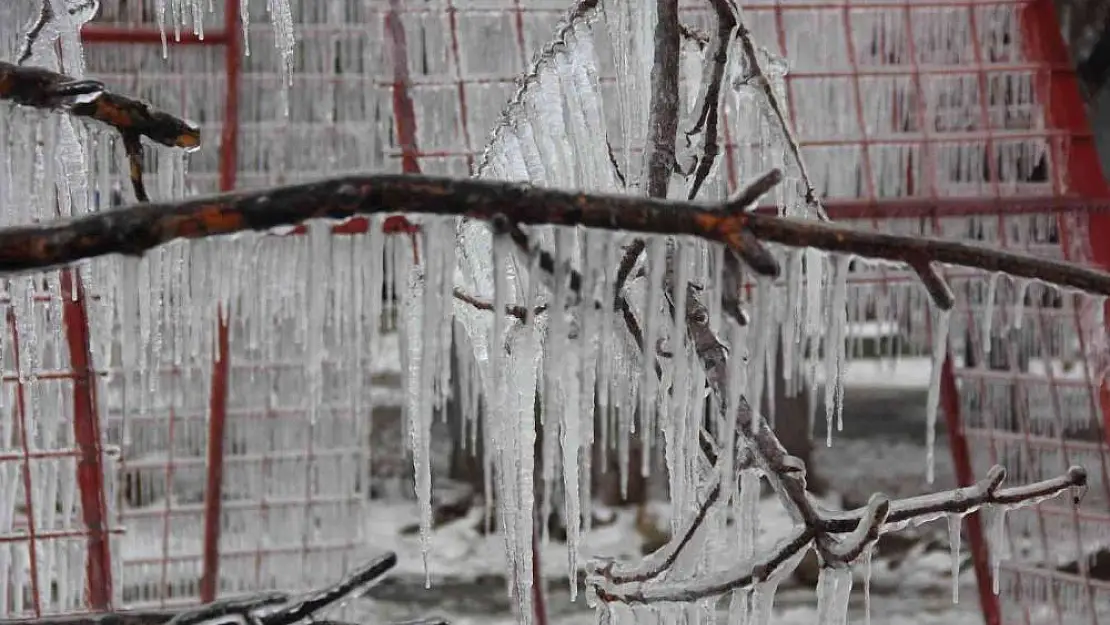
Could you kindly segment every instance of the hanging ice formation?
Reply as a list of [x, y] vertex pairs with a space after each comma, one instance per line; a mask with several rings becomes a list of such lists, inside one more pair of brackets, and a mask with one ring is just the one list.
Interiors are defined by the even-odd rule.
[[[20, 384], [18, 399], [10, 389], [0, 394], [0, 448], [42, 450], [42, 459], [31, 463], [5, 462], [0, 470], [0, 533], [9, 536], [25, 533], [30, 522], [50, 531], [81, 531], [81, 507], [74, 477], [78, 459], [67, 451], [74, 448], [73, 398], [48, 374], [69, 368], [69, 349], [60, 321], [75, 300], [100, 291], [111, 279], [84, 262], [68, 269], [6, 277], [2, 281], [3, 332], [0, 365], [5, 377], [15, 374]], [[79, 215], [94, 210], [92, 176], [86, 164], [103, 137], [67, 116], [45, 114], [0, 102], [0, 225], [22, 225]], [[72, 612], [84, 607], [85, 588], [81, 582], [87, 548], [84, 541], [40, 541], [36, 543], [17, 541], [0, 544], [0, 603], [8, 613], [23, 614], [40, 605], [43, 611]], [[63, 17], [46, 22], [26, 62], [81, 78], [85, 68], [77, 29], [95, 13], [95, 4], [52, 0], [51, 9]], [[0, 50], [17, 54], [25, 48], [21, 28], [40, 14], [37, 3], [4, 3], [0, 8]], [[101, 307], [89, 309], [89, 324], [100, 329], [110, 320]], [[103, 458], [118, 454], [119, 449], [105, 445]], [[40, 601], [31, 594], [36, 588], [49, 588]]]

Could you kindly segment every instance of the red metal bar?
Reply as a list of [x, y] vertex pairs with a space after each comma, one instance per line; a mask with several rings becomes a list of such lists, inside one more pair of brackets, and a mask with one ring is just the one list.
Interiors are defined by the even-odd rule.
[[221, 133], [220, 156], [220, 178], [219, 182], [221, 191], [230, 191], [235, 189], [238, 165], [239, 125], [239, 101], [241, 80], [242, 46], [238, 3], [228, 1], [225, 7], [225, 23], [224, 32], [227, 33], [225, 55], [226, 86], [224, 120]]
[[76, 269], [63, 269], [60, 274], [63, 323], [72, 367], [75, 374], [73, 385], [73, 424], [76, 443], [81, 452], [77, 473], [84, 523], [89, 533], [86, 567], [88, 605], [93, 610], [104, 611], [111, 609], [112, 587], [111, 556], [106, 527], [107, 507], [104, 489], [104, 472], [102, 464], [102, 444], [99, 415], [97, 409], [95, 380], [92, 371], [88, 314], [82, 286]]
[[385, 16], [385, 27], [390, 39], [394, 76], [392, 99], [398, 143], [402, 150], [402, 172], [407, 173], [419, 174], [421, 170], [417, 159], [416, 120], [413, 102], [409, 92], [411, 82], [409, 77], [407, 43], [405, 29], [400, 14], [404, 12], [401, 0], [390, 0], [390, 7]]
[[[83, 43], [117, 43], [140, 44], [163, 44], [163, 32], [156, 29], [142, 29], [123, 26], [97, 25], [91, 24], [83, 27], [81, 31], [81, 38]], [[172, 45], [221, 45], [228, 44], [230, 38], [227, 30], [216, 30], [199, 36], [191, 32], [182, 32], [179, 37], [169, 33], [165, 35], [166, 43]]]
[[[38, 585], [37, 559], [37, 542], [41, 537], [36, 530], [35, 507], [33, 502], [35, 490], [33, 484], [30, 462], [31, 458], [30, 446], [27, 433], [25, 386], [21, 380], [17, 382], [16, 406], [18, 413], [18, 423], [22, 462], [21, 467], [24, 490], [24, 504], [27, 510], [27, 523], [28, 535], [19, 537], [12, 542], [27, 542], [29, 552], [33, 611], [36, 618], [42, 616], [41, 597]], [[23, 377], [20, 368], [20, 345], [14, 309], [9, 305], [7, 315], [7, 322], [12, 341], [12, 347], [16, 370], [19, 374], [19, 378]], [[0, 538], [0, 543], [7, 542]]]
[[[203, 555], [200, 600], [205, 603], [215, 601], [219, 589], [220, 537], [222, 509], [222, 484], [230, 354], [228, 312], [221, 306], [217, 307], [216, 352], [213, 363], [209, 407], [206, 486], [205, 490]], [[227, 35], [225, 51], [226, 92], [224, 117], [220, 145], [220, 191], [232, 191], [236, 185], [238, 166], [239, 122], [239, 103], [241, 82], [242, 44], [239, 7], [234, 1], [225, 4], [224, 31]]]
[[[1061, 152], [1067, 152], [1057, 156], [1057, 167], [1063, 177], [1060, 181], [1067, 191], [1076, 192], [1085, 197], [1106, 198], [1110, 193], [1110, 188], [1103, 174], [1098, 153], [1092, 137], [1075, 137], [1065, 146], [1059, 146]], [[1076, 75], [1053, 74], [1040, 75], [1037, 86], [1040, 99], [1051, 104], [1047, 108], [1050, 127], [1070, 130], [1090, 130]], [[1070, 55], [1061, 34], [1054, 6], [1050, 0], [1035, 0], [1021, 13], [1023, 32], [1027, 47], [1034, 49], [1042, 58], [1054, 63], [1070, 64]], [[1110, 214], [1093, 214], [1088, 217], [1088, 235], [1094, 263], [1098, 266], [1110, 269], [1110, 247], [1104, 243], [1110, 236]], [[1104, 436], [1110, 445], [1110, 384], [1104, 382], [1099, 389], [1099, 402], [1102, 414]], [[1066, 224], [1061, 220], [1061, 231], [1066, 232]]]
[[[971, 461], [971, 452], [964, 432], [959, 403], [959, 394], [955, 381], [954, 366], [950, 355], [945, 358], [942, 366], [941, 385], [941, 401], [943, 406], [951, 453], [958, 485], [962, 487], [974, 484], [976, 480]], [[975, 568], [978, 593], [986, 625], [1001, 625], [1001, 612], [997, 596], [993, 593], [988, 546], [984, 534], [980, 512], [976, 512], [965, 517], [973, 564]]]
[[205, 492], [204, 513], [203, 566], [200, 587], [200, 600], [204, 603], [215, 601], [218, 589], [220, 551], [219, 546], [222, 509], [222, 485], [229, 364], [230, 360], [228, 323], [222, 307], [218, 312], [216, 351], [214, 358], [209, 409], [209, 421], [207, 453], [207, 479]]

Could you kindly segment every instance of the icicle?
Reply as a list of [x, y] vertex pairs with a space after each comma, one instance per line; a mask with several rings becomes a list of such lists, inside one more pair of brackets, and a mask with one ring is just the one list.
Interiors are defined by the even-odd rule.
[[983, 348], [985, 356], [989, 358], [992, 347], [992, 327], [994, 316], [994, 306], [999, 278], [1001, 277], [1002, 273], [994, 272], [989, 279], [987, 294], [984, 303], [982, 330], [982, 336]]
[[820, 571], [817, 589], [817, 625], [845, 625], [847, 621], [847, 614], [852, 582], [852, 575], [851, 568], [846, 566], [823, 566]]
[[873, 552], [875, 548], [874, 542], [863, 550], [861, 557], [864, 567], [863, 575], [864, 593], [864, 625], [871, 625], [871, 588], [872, 566]]
[[1030, 285], [1031, 281], [1027, 279], [1019, 279], [1015, 286], [1015, 298], [1013, 312], [1013, 320], [1012, 325], [1015, 330], [1021, 330], [1022, 324], [1025, 308], [1025, 300], [1028, 289]]
[[962, 516], [958, 514], [949, 514], [948, 517], [950, 549], [951, 555], [952, 599], [954, 604], [958, 604], [959, 578], [961, 559], [961, 528]]
[[1000, 572], [1001, 564], [1006, 548], [1006, 526], [1005, 519], [1007, 510], [1005, 506], [998, 505], [989, 507], [988, 536], [992, 571], [991, 575], [994, 595], [998, 595], [1000, 591]]
[[935, 473], [935, 448], [937, 413], [939, 407], [941, 376], [944, 363], [947, 356], [948, 334], [951, 310], [943, 310], [937, 309], [933, 331], [933, 343], [932, 364], [926, 409], [927, 428], [926, 437], [927, 472], [926, 479], [929, 484], [934, 483]]
[[829, 313], [830, 317], [827, 331], [825, 349], [825, 397], [826, 419], [826, 444], [831, 447], [834, 418], [838, 429], [842, 429], [843, 377], [847, 323], [847, 282], [851, 260], [850, 256], [836, 256], [834, 275], [829, 302]]
[[759, 534], [759, 500], [761, 483], [760, 472], [755, 469], [746, 469], [741, 474], [738, 516], [736, 520], [737, 531], [739, 536], [737, 557], [741, 560], [745, 560], [754, 556], [755, 552], [756, 540]]

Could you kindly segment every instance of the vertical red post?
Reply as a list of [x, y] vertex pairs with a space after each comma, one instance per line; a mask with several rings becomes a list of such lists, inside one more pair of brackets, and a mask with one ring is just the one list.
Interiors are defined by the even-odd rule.
[[[222, 510], [222, 484], [229, 370], [230, 360], [228, 311], [219, 306], [217, 310], [217, 329], [210, 395], [206, 466], [207, 470], [204, 509], [204, 529], [200, 599], [204, 604], [214, 601], [218, 593], [220, 551], [219, 546]], [[226, 2], [224, 29], [226, 36], [225, 59], [226, 81], [225, 109], [220, 148], [220, 191], [229, 191], [235, 188], [237, 176], [239, 132], [238, 116], [241, 81], [242, 37], [238, 3]]]
[[410, 80], [409, 76], [406, 33], [401, 16], [402, 4], [400, 0], [391, 0], [390, 9], [385, 16], [385, 30], [390, 39], [394, 74], [394, 82], [392, 92], [392, 99], [397, 136], [402, 152], [402, 171], [406, 173], [419, 174], [421, 170], [417, 157], [416, 122], [415, 110], [409, 90]]
[[[959, 402], [959, 393], [955, 379], [954, 365], [950, 354], [945, 357], [942, 367], [940, 392], [951, 453], [958, 486], [962, 487], [969, 486], [975, 483], [974, 469], [971, 463], [971, 454], [967, 439], [964, 434]], [[977, 588], [981, 607], [986, 625], [1001, 625], [1001, 610], [998, 598], [994, 593], [988, 546], [984, 533], [981, 515], [977, 512], [966, 516], [964, 522], [967, 529], [972, 560], [976, 573]]]
[[218, 312], [217, 332], [209, 409], [207, 460], [207, 480], [205, 489], [203, 567], [200, 590], [200, 599], [204, 604], [214, 601], [218, 592], [220, 523], [222, 511], [222, 476], [226, 419], [227, 387], [230, 360], [228, 323], [222, 307]]
[[60, 275], [63, 322], [73, 373], [73, 423], [75, 439], [80, 455], [78, 459], [77, 474], [84, 523], [88, 532], [88, 541], [86, 565], [88, 606], [91, 610], [105, 611], [111, 608], [112, 588], [111, 557], [106, 524], [107, 506], [104, 491], [101, 434], [91, 354], [88, 317], [83, 290], [76, 269], [63, 269]]
[[[1046, 108], [1049, 128], [1064, 132], [1064, 139], [1056, 139], [1051, 151], [1057, 181], [1063, 191], [1089, 199], [1110, 197], [1110, 188], [1103, 174], [1099, 156], [1086, 116], [1086, 107], [1082, 99], [1077, 76], [1073, 72], [1062, 69], [1072, 67], [1072, 61], [1062, 34], [1053, 3], [1049, 0], [1034, 0], [1022, 14], [1022, 26], [1026, 47], [1045, 60], [1050, 68], [1037, 78], [1038, 99], [1049, 104]], [[1088, 215], [1088, 236], [1093, 257], [1091, 261], [1101, 268], [1110, 269], [1110, 247], [1104, 244], [1110, 234], [1110, 213], [1092, 210]], [[1110, 384], [1103, 383], [1098, 392], [1102, 414], [1104, 435], [1110, 445]], [[1066, 223], [1061, 221], [1061, 232], [1066, 236]]]

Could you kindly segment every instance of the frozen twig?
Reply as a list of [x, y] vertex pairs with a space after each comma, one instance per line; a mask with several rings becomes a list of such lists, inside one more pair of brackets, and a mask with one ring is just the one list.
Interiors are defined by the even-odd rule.
[[0, 273], [37, 270], [109, 254], [139, 255], [174, 240], [202, 238], [297, 225], [312, 219], [342, 220], [361, 215], [406, 213], [454, 216], [491, 220], [500, 214], [514, 222], [527, 225], [549, 224], [663, 235], [687, 235], [722, 243], [737, 253], [746, 244], [745, 229], [759, 241], [907, 263], [922, 257], [938, 262], [997, 272], [1100, 295], [1110, 295], [1110, 274], [1080, 265], [950, 240], [860, 231], [834, 224], [749, 212], [746, 206], [730, 203], [715, 205], [619, 195], [592, 194], [494, 181], [385, 174], [334, 178], [311, 183], [135, 205], [76, 218], [0, 230]]
[[529, 68], [518, 80], [518, 88], [509, 102], [503, 109], [500, 120], [495, 125], [486, 142], [486, 147], [479, 159], [476, 172], [484, 172], [488, 166], [490, 155], [490, 147], [496, 144], [499, 136], [513, 125], [512, 113], [523, 105], [525, 97], [537, 82], [541, 72], [546, 67], [550, 67], [558, 50], [565, 46], [568, 37], [577, 25], [591, 18], [596, 12], [602, 0], [576, 0], [559, 24], [553, 38], [534, 58]]
[[331, 606], [356, 593], [364, 591], [372, 584], [384, 577], [398, 563], [396, 554], [389, 552], [365, 564], [336, 584], [312, 594], [278, 611], [264, 615], [261, 619], [261, 625], [292, 625], [309, 618], [314, 614]]
[[124, 135], [129, 133], [146, 138], [164, 146], [191, 149], [200, 148], [200, 132], [197, 126], [170, 114], [153, 108], [145, 102], [109, 91], [102, 82], [94, 80], [78, 79], [38, 67], [23, 67], [0, 61], [0, 100], [7, 100], [19, 105], [49, 110], [61, 110], [75, 116], [95, 120], [112, 127]]
[[[494, 311], [494, 304], [488, 301], [473, 296], [456, 287], [453, 292], [453, 297], [458, 300], [469, 305], [478, 310], [490, 311]], [[529, 315], [527, 308], [519, 305], [506, 305], [505, 314], [516, 318], [522, 321], [526, 321]], [[538, 315], [546, 310], [546, 306], [541, 305], [534, 308], [532, 315]]]
[[951, 310], [955, 303], [955, 297], [945, 280], [927, 258], [913, 259], [908, 263], [916, 272], [938, 308], [942, 310]]
[[728, 49], [733, 40], [737, 22], [736, 15], [728, 0], [709, 0], [716, 14], [717, 26], [704, 60], [703, 81], [694, 109], [695, 117], [692, 125], [684, 131], [687, 142], [691, 144], [693, 136], [699, 136], [700, 156], [694, 156], [696, 163], [692, 169], [694, 178], [689, 190], [687, 199], [694, 200], [708, 176], [720, 151], [718, 123], [722, 86], [728, 59]]
[[[247, 625], [290, 625], [301, 622], [335, 625], [353, 625], [336, 621], [315, 619], [317, 613], [337, 605], [344, 600], [363, 592], [386, 575], [397, 563], [397, 556], [390, 551], [364, 564], [335, 584], [291, 602], [288, 594], [280, 592], [268, 592], [222, 600], [197, 607], [176, 611], [138, 612], [127, 611], [77, 616], [65, 616], [18, 620], [0, 620], [0, 625], [225, 625], [232, 623]], [[429, 624], [447, 623], [441, 619], [407, 622]]]
[[682, 38], [692, 42], [702, 50], [710, 43], [711, 39], [710, 35], [689, 24], [681, 23], [679, 28]]
[[168, 625], [202, 625], [215, 621], [223, 620], [237, 616], [249, 623], [258, 622], [253, 612], [287, 602], [289, 597], [285, 593], [275, 592], [217, 601], [177, 613], [173, 618], [168, 621]]
[[24, 38], [24, 44], [17, 58], [16, 65], [23, 65], [26, 61], [30, 59], [33, 53], [33, 49], [47, 24], [52, 20], [54, 15], [51, 0], [41, 0], [40, 9], [39, 14], [28, 30]]
[[[594, 576], [590, 581], [601, 601], [620, 603], [690, 602], [721, 595], [730, 591], [748, 587], [767, 579], [782, 565], [810, 546], [820, 532], [856, 532], [862, 519], [868, 519], [864, 532], [871, 532], [872, 527], [890, 528], [894, 523], [930, 519], [939, 514], [967, 514], [987, 505], [1015, 505], [1057, 495], [1073, 487], [1084, 487], [1087, 482], [1087, 474], [1082, 468], [1072, 467], [1064, 475], [1024, 486], [1006, 489], [997, 487], [1005, 470], [996, 465], [986, 479], [973, 486], [883, 504], [882, 499], [873, 499], [866, 512], [843, 513], [839, 518], [822, 519], [824, 530], [815, 525], [804, 524], [770, 550], [719, 575], [702, 577], [687, 581], [670, 582], [647, 585], [639, 582], [615, 583], [601, 576]], [[884, 523], [876, 523], [884, 508], [888, 508]], [[841, 550], [840, 555], [845, 558], [860, 554]]]
[[141, 202], [149, 201], [142, 178], [142, 150], [141, 138], [145, 137], [162, 145], [193, 150], [200, 147], [200, 132], [198, 127], [171, 114], [152, 108], [146, 102], [109, 92], [103, 83], [95, 80], [79, 79], [38, 67], [25, 67], [0, 61], [0, 100], [7, 100], [19, 105], [48, 110], [59, 110], [77, 117], [92, 119], [112, 127], [120, 133], [129, 161], [130, 176], [137, 199]]
[[763, 69], [751, 33], [742, 19], [736, 14], [736, 36], [741, 45], [741, 49], [749, 72], [748, 81], [758, 87], [763, 93], [775, 119], [778, 123], [788, 150], [795, 162], [804, 188], [804, 200], [806, 204], [821, 221], [829, 221], [818, 194], [806, 167], [799, 144], [792, 130], [786, 109], [776, 94], [771, 83]]

